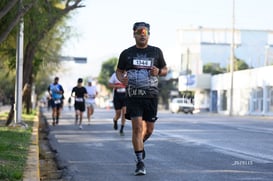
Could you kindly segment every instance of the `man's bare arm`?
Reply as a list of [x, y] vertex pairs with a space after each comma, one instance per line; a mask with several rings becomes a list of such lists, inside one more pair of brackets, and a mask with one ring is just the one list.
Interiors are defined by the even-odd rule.
[[128, 84], [128, 79], [127, 74], [125, 70], [120, 70], [122, 69], [117, 68], [116, 73], [116, 75], [119, 81], [125, 85], [127, 86]]

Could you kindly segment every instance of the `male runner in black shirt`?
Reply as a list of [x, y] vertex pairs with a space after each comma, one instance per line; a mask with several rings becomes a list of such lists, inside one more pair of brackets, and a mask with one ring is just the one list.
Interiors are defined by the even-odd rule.
[[150, 32], [150, 24], [143, 22], [136, 22], [133, 27], [133, 31], [136, 45], [124, 50], [120, 55], [116, 72], [118, 79], [126, 86], [127, 100], [126, 98], [127, 114], [132, 121], [132, 141], [137, 161], [135, 175], [145, 175], [146, 173], [144, 162], [145, 154], [144, 147], [144, 143], [151, 135], [154, 128], [154, 124], [157, 119], [158, 93], [159, 93], [158, 86], [158, 77], [167, 75], [167, 70], [166, 63], [164, 59], [162, 51], [157, 47], [148, 45], [148, 43]]

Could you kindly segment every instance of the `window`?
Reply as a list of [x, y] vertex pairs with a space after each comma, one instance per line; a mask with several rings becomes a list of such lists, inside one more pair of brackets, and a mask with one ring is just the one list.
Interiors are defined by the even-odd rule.
[[273, 87], [269, 86], [268, 88], [267, 86], [267, 96], [266, 100], [267, 110], [265, 111], [269, 112], [273, 112]]
[[252, 94], [252, 98], [253, 110], [251, 111], [258, 112], [262, 112], [263, 110], [263, 89], [259, 87], [260, 88], [253, 89]]
[[220, 101], [221, 99], [220, 104], [220, 108], [222, 111], [227, 110], [227, 91], [226, 90], [222, 90], [221, 92], [220, 90]]

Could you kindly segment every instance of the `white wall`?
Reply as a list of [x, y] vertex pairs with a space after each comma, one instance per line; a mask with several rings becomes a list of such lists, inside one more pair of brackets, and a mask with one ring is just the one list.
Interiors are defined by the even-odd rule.
[[[233, 87], [233, 115], [260, 114], [273, 114], [270, 112], [265, 112], [266, 108], [266, 104], [262, 104], [263, 110], [262, 112], [256, 112], [251, 109], [251, 103], [253, 99], [252, 91], [258, 88], [263, 89], [263, 98], [262, 102], [265, 103], [266, 101], [266, 96], [268, 93], [266, 89], [267, 86], [273, 86], [273, 66], [264, 67], [239, 71], [234, 72]], [[231, 81], [230, 77], [230, 73], [224, 73], [226, 74], [221, 74], [213, 76], [211, 80], [211, 91], [218, 91], [218, 105], [220, 105], [219, 101], [221, 101], [220, 96], [220, 91], [224, 90], [228, 91], [227, 97], [228, 99], [228, 103], [227, 110], [221, 113], [225, 113], [229, 112], [230, 94]]]

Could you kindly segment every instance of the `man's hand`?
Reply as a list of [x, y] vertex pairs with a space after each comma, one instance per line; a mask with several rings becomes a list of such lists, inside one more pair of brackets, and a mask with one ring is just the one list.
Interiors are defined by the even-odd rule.
[[150, 71], [150, 74], [153, 76], [158, 76], [159, 75], [159, 71], [160, 69], [154, 66], [153, 66]]

